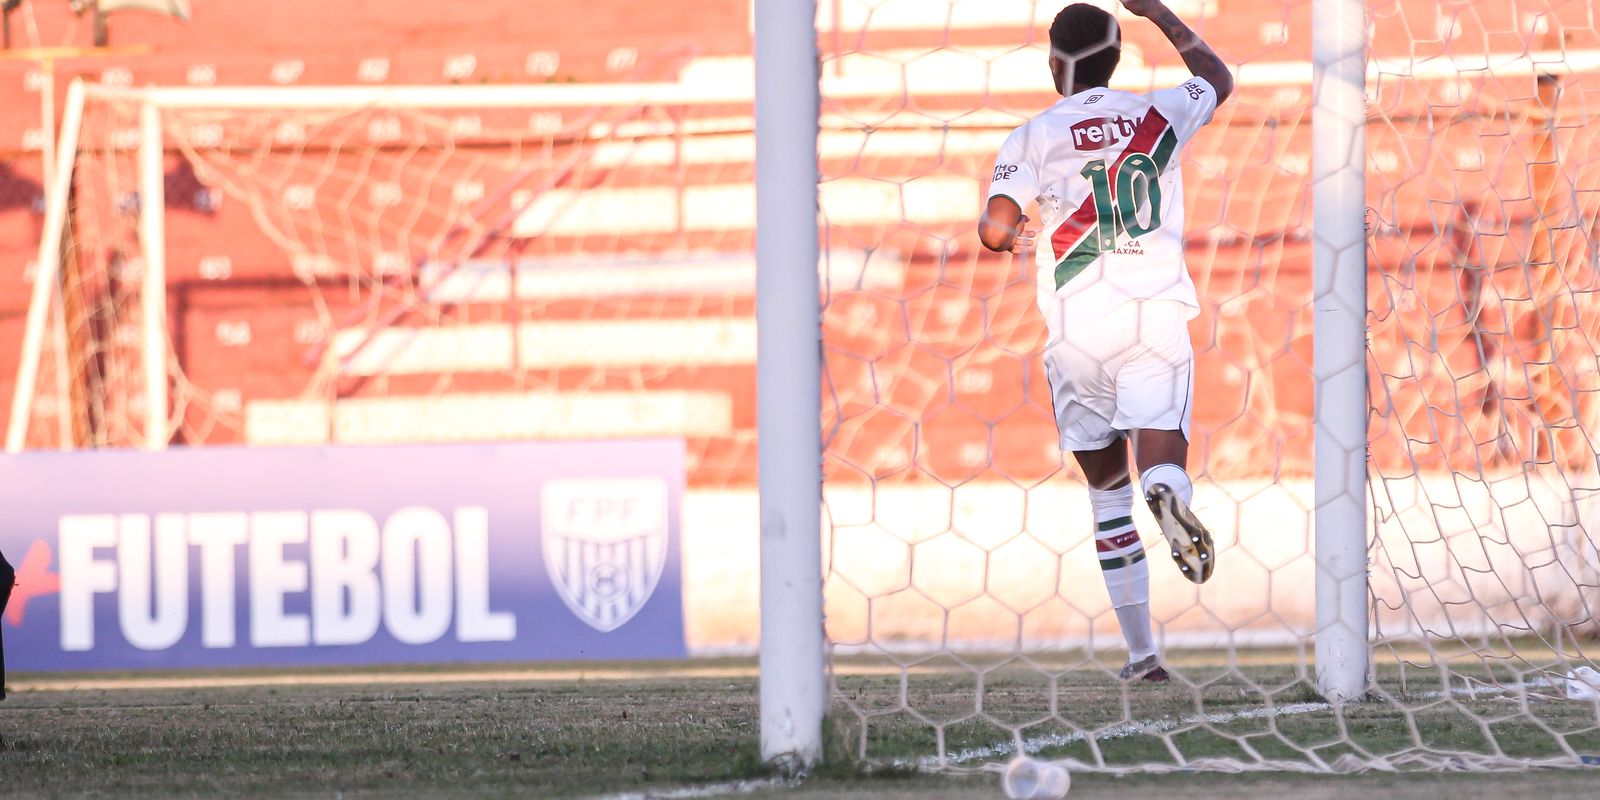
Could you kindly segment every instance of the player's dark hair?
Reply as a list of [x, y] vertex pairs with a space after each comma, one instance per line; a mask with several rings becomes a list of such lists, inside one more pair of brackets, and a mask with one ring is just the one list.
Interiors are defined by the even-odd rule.
[[1065, 64], [1062, 92], [1068, 93], [1073, 85], [1102, 86], [1107, 84], [1120, 59], [1121, 41], [1120, 28], [1115, 18], [1109, 13], [1097, 7], [1077, 2], [1064, 8], [1056, 16], [1050, 29], [1050, 40], [1053, 54]]

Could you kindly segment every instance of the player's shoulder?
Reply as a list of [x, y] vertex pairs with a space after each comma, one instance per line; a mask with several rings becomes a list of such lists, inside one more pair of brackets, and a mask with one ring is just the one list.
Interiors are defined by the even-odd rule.
[[1200, 101], [1209, 96], [1215, 99], [1216, 91], [1209, 81], [1199, 75], [1193, 75], [1182, 83], [1176, 86], [1156, 90], [1151, 92], [1149, 96], [1153, 102], [1168, 99], [1184, 102], [1191, 102]]
[[1005, 145], [1007, 150], [1020, 151], [1028, 151], [1035, 147], [1043, 138], [1048, 136], [1048, 123], [1043, 121], [1048, 110], [1028, 118], [1018, 125], [1008, 134]]

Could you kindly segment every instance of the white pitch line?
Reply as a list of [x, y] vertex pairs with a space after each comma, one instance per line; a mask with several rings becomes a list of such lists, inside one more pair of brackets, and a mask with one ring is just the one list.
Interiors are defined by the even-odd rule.
[[754, 667], [732, 666], [707, 666], [667, 670], [627, 667], [580, 669], [463, 670], [381, 672], [319, 673], [315, 672], [272, 674], [127, 677], [119, 678], [85, 676], [77, 679], [27, 678], [11, 681], [10, 690], [19, 696], [29, 692], [103, 691], [133, 691], [167, 689], [249, 688], [267, 686], [359, 686], [402, 685], [409, 686], [460, 683], [607, 681], [691, 678], [748, 678], [756, 675]]
[[[1094, 738], [1100, 740], [1144, 734], [1159, 734], [1198, 723], [1221, 724], [1239, 720], [1293, 715], [1332, 709], [1329, 704], [1322, 702], [1307, 702], [1244, 711], [1189, 715], [1176, 719], [1136, 720], [1095, 733]], [[999, 743], [989, 746], [965, 749], [948, 755], [945, 763], [962, 764], [977, 761], [987, 761], [1013, 754], [1016, 749], [1015, 743]], [[1087, 740], [1090, 734], [1079, 732], [1033, 737], [1023, 741], [1022, 748], [1025, 753], [1035, 753], [1048, 748], [1059, 747]], [[936, 756], [925, 756], [913, 762], [906, 760], [894, 762], [901, 767], [916, 765], [923, 769], [933, 769], [941, 764]]]
[[592, 800], [684, 800], [699, 798], [746, 794], [766, 789], [783, 787], [790, 784], [784, 779], [775, 777], [764, 779], [746, 780], [706, 785], [620, 793], [596, 797]]
[[[1176, 719], [1135, 720], [1092, 734], [1096, 741], [1139, 735], [1158, 735], [1199, 723], [1220, 724], [1241, 720], [1295, 715], [1329, 710], [1333, 707], [1325, 702], [1304, 702], [1242, 711], [1190, 715]], [[1475, 699], [1490, 699], [1494, 695], [1556, 685], [1548, 679], [1539, 678], [1517, 684], [1473, 685], [1450, 689], [1448, 694]], [[944, 764], [955, 765], [994, 760], [1015, 754], [1017, 748], [1013, 742], [1002, 742], [991, 745], [960, 750], [946, 756]], [[1049, 748], [1060, 747], [1088, 740], [1089, 733], [1079, 732], [1033, 737], [1022, 741], [1023, 753], [1033, 754]], [[898, 759], [890, 763], [901, 768], [915, 766], [924, 770], [935, 769], [942, 765], [938, 756], [925, 756], [917, 759]], [[1412, 695], [1421, 699], [1437, 699], [1445, 695], [1444, 691], [1432, 690]]]
[[[1191, 716], [1183, 718], [1130, 722], [1096, 734], [1097, 739], [1115, 738], [1140, 734], [1158, 734], [1199, 722], [1218, 724], [1244, 719], [1297, 714], [1330, 709], [1327, 703], [1297, 703], [1274, 708]], [[674, 800], [748, 794], [765, 789], [782, 787], [791, 783], [779, 778], [773, 778], [605, 795], [592, 800]], [[963, 750], [946, 757], [947, 763], [961, 764], [976, 761], [986, 761], [1012, 754], [1016, 748], [1010, 742]], [[1087, 738], [1083, 732], [1031, 738], [1023, 742], [1024, 752], [1034, 753], [1047, 748], [1062, 746]], [[938, 767], [938, 759], [930, 756], [915, 761], [902, 759], [893, 762], [896, 767], [917, 766], [923, 770]]]

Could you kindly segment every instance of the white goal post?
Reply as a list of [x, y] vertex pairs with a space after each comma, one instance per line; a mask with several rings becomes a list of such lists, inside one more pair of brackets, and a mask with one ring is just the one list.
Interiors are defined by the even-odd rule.
[[758, 352], [757, 363], [761, 590], [760, 653], [761, 757], [792, 770], [808, 768], [822, 757], [822, 723], [829, 702], [825, 679], [822, 572], [821, 316], [818, 273], [818, 131], [820, 103], [814, 0], [755, 3], [755, 83], [757, 303]]
[[1313, 0], [1313, 238], [1315, 427], [1314, 514], [1316, 578], [1316, 685], [1325, 698], [1337, 702], [1360, 699], [1367, 691], [1369, 662], [1367, 448], [1369, 401], [1367, 379], [1367, 262], [1365, 216], [1366, 25], [1364, 0]]

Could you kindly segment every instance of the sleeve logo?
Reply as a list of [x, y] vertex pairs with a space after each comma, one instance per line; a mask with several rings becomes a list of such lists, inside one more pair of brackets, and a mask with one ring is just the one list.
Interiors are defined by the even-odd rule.
[[1009, 180], [1017, 171], [1018, 167], [1015, 165], [999, 164], [995, 168], [993, 176], [993, 181]]
[[1205, 94], [1205, 90], [1203, 86], [1193, 80], [1182, 85], [1187, 92], [1191, 100], [1198, 100]]

